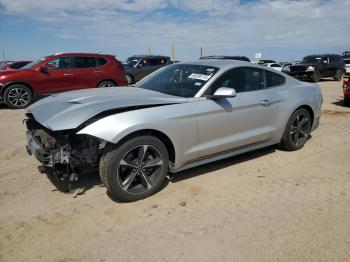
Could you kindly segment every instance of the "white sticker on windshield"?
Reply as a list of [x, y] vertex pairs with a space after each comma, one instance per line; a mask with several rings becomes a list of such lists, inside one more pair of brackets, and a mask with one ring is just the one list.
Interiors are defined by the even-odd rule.
[[208, 81], [211, 77], [211, 75], [199, 74], [193, 73], [187, 78], [191, 79], [195, 79], [197, 80]]

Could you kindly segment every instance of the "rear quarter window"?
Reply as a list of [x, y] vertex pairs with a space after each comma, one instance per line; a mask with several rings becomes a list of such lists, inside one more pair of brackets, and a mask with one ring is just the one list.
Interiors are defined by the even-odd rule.
[[101, 66], [106, 64], [109, 62], [104, 58], [96, 58], [97, 64], [97, 66]]
[[283, 85], [286, 81], [285, 77], [284, 77], [280, 75], [269, 71], [265, 71], [266, 79], [266, 87], [269, 88], [281, 85]]

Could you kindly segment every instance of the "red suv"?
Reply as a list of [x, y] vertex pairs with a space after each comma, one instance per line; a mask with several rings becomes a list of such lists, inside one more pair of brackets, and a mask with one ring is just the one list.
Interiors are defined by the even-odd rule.
[[62, 53], [45, 57], [29, 64], [18, 70], [10, 70], [0, 72], [0, 102], [4, 102], [8, 107], [16, 109], [26, 107], [37, 97], [43, 96], [48, 94], [87, 88], [103, 87], [122, 86], [127, 85], [124, 69], [120, 62], [112, 55], [72, 53]]

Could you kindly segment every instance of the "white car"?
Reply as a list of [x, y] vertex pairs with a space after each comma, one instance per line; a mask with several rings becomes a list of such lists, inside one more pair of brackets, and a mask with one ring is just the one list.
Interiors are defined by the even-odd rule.
[[349, 75], [350, 75], [350, 58], [345, 58], [344, 60], [346, 73], [344, 74]]
[[276, 63], [266, 63], [268, 64], [263, 64], [264, 66], [269, 67], [276, 70], [280, 72], [282, 71], [282, 66], [280, 64]]

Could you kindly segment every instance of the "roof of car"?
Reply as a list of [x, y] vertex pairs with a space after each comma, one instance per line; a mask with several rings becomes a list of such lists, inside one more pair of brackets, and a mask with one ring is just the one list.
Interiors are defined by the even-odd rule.
[[313, 54], [305, 56], [306, 57], [316, 56], [320, 57], [325, 56], [342, 56], [338, 54], [329, 54], [325, 53], [327, 54]]
[[128, 57], [131, 58], [139, 58], [143, 57], [141, 58], [147, 58], [145, 57], [150, 58], [158, 58], [160, 57], [165, 58], [169, 58], [169, 56], [159, 55], [150, 55], [142, 54], [140, 55], [135, 55]]
[[58, 53], [50, 55], [51, 56], [65, 55], [72, 56], [112, 56], [114, 55], [99, 53], [71, 53], [61, 52], [63, 53]]
[[240, 60], [244, 59], [244, 61], [249, 61], [250, 63], [250, 59], [246, 56], [235, 56], [219, 55], [211, 55], [207, 56], [204, 56], [199, 59], [225, 59]]
[[185, 62], [181, 62], [178, 64], [188, 64], [197, 65], [212, 66], [220, 68], [224, 68], [230, 66], [249, 66], [255, 65], [253, 66], [258, 66], [257, 64], [253, 64], [249, 62], [242, 61], [236, 60], [230, 60], [212, 59], [203, 59], [199, 60]]

